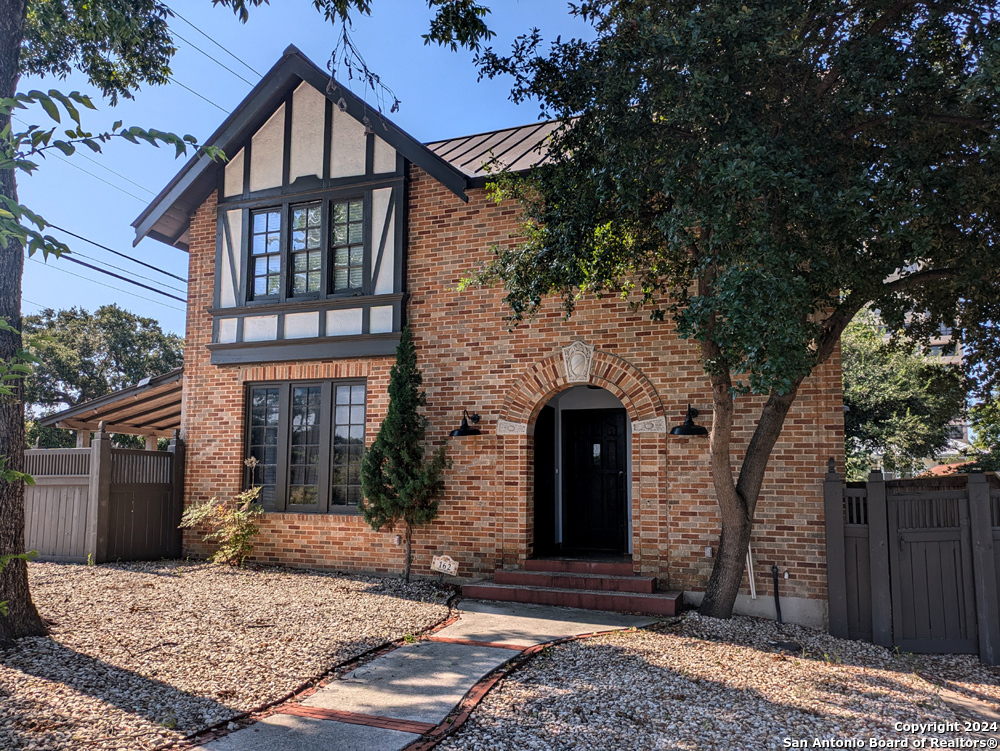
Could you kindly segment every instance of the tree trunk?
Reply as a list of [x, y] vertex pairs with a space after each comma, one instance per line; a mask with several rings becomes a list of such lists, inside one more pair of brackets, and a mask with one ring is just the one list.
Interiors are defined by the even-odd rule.
[[[0, 572], [0, 600], [8, 603], [7, 617], [0, 616], [0, 644], [24, 636], [45, 634], [46, 628], [30, 598], [26, 563], [16, 559]], [[0, 98], [14, 97], [19, 76], [18, 61], [23, 35], [26, 7], [25, 0], [0, 0]], [[23, 384], [17, 383], [16, 396], [0, 398], [0, 455], [5, 457], [8, 470], [24, 471], [24, 429]], [[24, 552], [24, 482], [7, 483], [0, 479], [0, 555]], [[0, 248], [0, 316], [20, 330], [21, 282], [23, 267], [22, 247], [13, 239]], [[21, 335], [13, 332], [0, 332], [0, 358], [8, 362], [21, 347]], [[0, 194], [16, 200], [17, 194], [14, 170], [0, 170]], [[0, 130], [9, 123], [9, 118], [0, 117]]]
[[405, 555], [404, 580], [406, 583], [410, 583], [410, 576], [412, 557], [412, 528], [410, 524], [404, 522], [405, 526], [405, 530], [404, 539], [405, 543], [404, 550]]
[[730, 459], [733, 407], [732, 397], [724, 382], [729, 378], [720, 378], [718, 384], [713, 383], [715, 414], [710, 448], [713, 480], [722, 518], [722, 528], [717, 556], [699, 612], [707, 617], [731, 618], [742, 579], [752, 530], [754, 516], [769, 458], [783, 427], [786, 416], [796, 396], [799, 382], [786, 394], [771, 394], [763, 409], [755, 431], [748, 445], [737, 482], [733, 482]]

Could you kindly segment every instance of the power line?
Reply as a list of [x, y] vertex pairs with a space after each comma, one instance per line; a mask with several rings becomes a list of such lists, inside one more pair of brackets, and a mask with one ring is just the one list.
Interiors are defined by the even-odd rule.
[[164, 288], [173, 291], [186, 295], [186, 290], [176, 288], [154, 279], [141, 275], [137, 274], [131, 270], [116, 266], [100, 259], [94, 258], [74, 250], [72, 253], [73, 257], [78, 257], [99, 263], [108, 268], [114, 269], [128, 274], [132, 274], [137, 278], [146, 280], [155, 284], [162, 284]]
[[170, 76], [170, 80], [201, 99], [227, 114], [231, 114], [230, 112], [221, 106], [182, 83], [172, 76]]
[[127, 295], [148, 301], [177, 311], [184, 312], [184, 309], [122, 289], [106, 283], [81, 275], [60, 267], [48, 264], [33, 258], [27, 259], [41, 265], [70, 275], [123, 293]]
[[263, 77], [263, 75], [257, 71], [251, 66], [244, 61], [203, 31], [196, 25], [168, 6], [169, 10], [175, 15], [217, 47], [259, 77]]
[[151, 286], [141, 283], [94, 265], [85, 262], [75, 258], [70, 254], [62, 254], [60, 259], [69, 261], [83, 266], [133, 285], [143, 288], [159, 295], [173, 299], [186, 304], [187, 300], [168, 293]]
[[138, 183], [110, 168], [98, 161], [85, 154], [82, 150], [78, 149], [76, 153], [80, 156], [124, 180], [134, 186], [148, 193], [153, 196], [156, 196], [155, 192]]
[[254, 84], [243, 76], [222, 63], [216, 58], [203, 50], [193, 43], [181, 36], [175, 31], [170, 31], [171, 35], [179, 39], [217, 64], [252, 87]]
[[53, 224], [48, 224], [52, 228], [74, 237], [116, 255], [175, 279], [187, 284], [187, 279], [134, 258], [126, 254], [113, 249], [107, 246]]
[[56, 154], [51, 154], [67, 164], [87, 174], [105, 184], [143, 203], [147, 203], [147, 199], [142, 198], [115, 184], [72, 162]]

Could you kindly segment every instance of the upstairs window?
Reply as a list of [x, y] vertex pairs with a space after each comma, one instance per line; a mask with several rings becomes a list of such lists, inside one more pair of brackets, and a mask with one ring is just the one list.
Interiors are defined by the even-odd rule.
[[281, 289], [281, 212], [277, 208], [252, 212], [252, 232], [250, 249], [253, 281], [252, 288], [253, 299], [280, 297]]
[[320, 293], [322, 288], [322, 207], [320, 203], [292, 207], [291, 232], [292, 286], [291, 293], [293, 297]]
[[[271, 301], [342, 294], [369, 294], [365, 281], [366, 261], [365, 202], [361, 197], [338, 201], [318, 201], [281, 207], [273, 207], [251, 212], [250, 259], [250, 283], [247, 299]], [[291, 225], [284, 229], [283, 219]]]
[[339, 292], [361, 290], [363, 286], [364, 258], [363, 223], [364, 216], [362, 200], [359, 199], [334, 203], [332, 207], [333, 218], [331, 224], [332, 231], [333, 275], [333, 292]]

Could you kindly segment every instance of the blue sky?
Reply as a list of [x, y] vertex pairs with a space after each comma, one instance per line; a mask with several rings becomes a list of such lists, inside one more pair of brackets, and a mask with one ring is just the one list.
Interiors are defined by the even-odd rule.
[[[420, 35], [426, 31], [430, 15], [423, 0], [374, 0], [372, 17], [356, 17], [353, 37], [366, 61], [402, 101], [393, 121], [421, 142], [532, 122], [539, 117], [537, 102], [516, 106], [508, 100], [509, 80], [478, 81], [471, 53], [424, 45]], [[19, 177], [21, 201], [52, 223], [182, 277], [187, 277], [187, 254], [147, 238], [133, 249], [131, 221], [183, 165], [168, 150], [122, 143], [107, 145], [102, 155], [82, 151], [71, 157], [50, 157], [33, 177]], [[84, 126], [95, 133], [119, 118], [127, 124], [207, 138], [252, 87], [195, 49], [200, 48], [254, 84], [259, 78], [178, 17], [171, 24], [178, 50], [171, 67], [176, 83], [139, 90], [134, 101], [122, 101], [116, 109], [102, 102], [97, 113], [87, 113]], [[241, 24], [228, 9], [212, 6], [210, 0], [167, 0], [167, 5], [262, 75], [292, 43], [323, 67], [335, 43], [335, 31], [306, 0], [285, 0], [254, 10], [247, 25]], [[46, 264], [38, 255], [25, 263], [23, 287], [25, 314], [46, 307], [82, 306], [90, 310], [110, 302], [160, 321], [166, 330], [184, 334], [183, 305], [71, 263], [51, 258]], [[491, 44], [505, 51], [515, 36], [537, 26], [547, 38], [591, 35], [587, 26], [569, 15], [566, 0], [495, 0], [488, 23], [498, 35]], [[53, 230], [84, 262], [121, 267], [111, 271], [182, 297], [182, 284]], [[58, 88], [63, 91], [79, 90], [100, 98], [81, 75], [66, 80], [23, 78], [18, 90]], [[43, 116], [19, 115], [28, 122], [45, 123]], [[215, 104], [206, 101], [177, 84], [183, 84]], [[352, 90], [363, 93], [357, 82]]]

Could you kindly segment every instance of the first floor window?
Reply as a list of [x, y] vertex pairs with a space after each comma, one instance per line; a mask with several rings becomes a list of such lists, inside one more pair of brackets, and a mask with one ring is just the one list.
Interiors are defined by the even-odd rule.
[[262, 488], [260, 502], [265, 509], [303, 512], [352, 511], [360, 498], [360, 463], [364, 451], [366, 418], [366, 383], [354, 381], [310, 381], [257, 384], [248, 387], [246, 453], [251, 465], [247, 471], [247, 485]]

